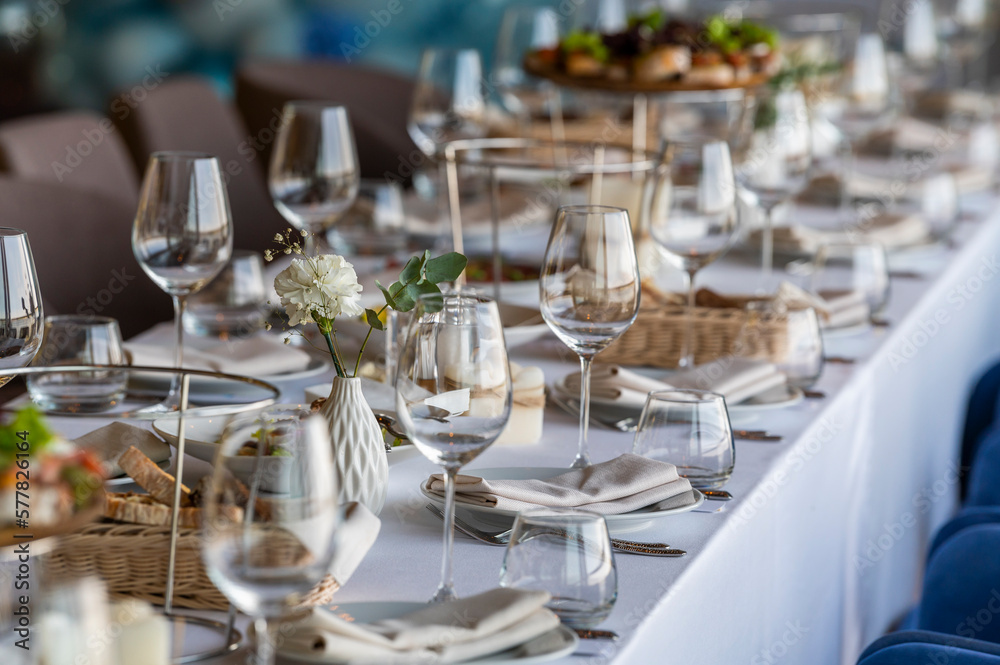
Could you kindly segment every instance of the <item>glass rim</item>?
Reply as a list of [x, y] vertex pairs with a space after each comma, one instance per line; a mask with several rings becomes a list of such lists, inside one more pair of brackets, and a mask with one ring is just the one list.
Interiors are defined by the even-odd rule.
[[191, 161], [212, 160], [218, 162], [218, 158], [216, 155], [202, 151], [168, 150], [156, 151], [150, 154], [150, 161], [161, 161], [165, 162], [172, 161]]
[[345, 115], [349, 115], [347, 107], [342, 103], [320, 99], [295, 99], [287, 101], [283, 106], [283, 109], [290, 109], [294, 108], [307, 109], [319, 109], [339, 111], [343, 112]]
[[529, 520], [548, 520], [557, 521], [575, 518], [586, 519], [591, 521], [598, 519], [606, 525], [606, 519], [604, 515], [595, 511], [582, 508], [572, 507], [551, 507], [542, 506], [523, 510], [518, 512], [517, 517], [518, 521]]
[[481, 52], [477, 48], [471, 47], [436, 46], [429, 46], [421, 49], [421, 60], [429, 55], [441, 54], [444, 55], [455, 55], [473, 53], [482, 61], [483, 60]]
[[0, 227], [0, 237], [10, 237], [27, 236], [28, 234], [27, 230], [22, 229], [14, 227]]
[[573, 215], [605, 215], [615, 213], [628, 213], [627, 209], [622, 207], [605, 205], [581, 204], [566, 204], [559, 207], [556, 213], [557, 217], [562, 214]]
[[[666, 402], [673, 402], [685, 404], [689, 404], [712, 403], [720, 401], [725, 405], [725, 396], [720, 393], [708, 390], [698, 389], [673, 388], [669, 389], [654, 390], [647, 393], [647, 404], [654, 400]], [[681, 396], [681, 398], [672, 399], [666, 396], [672, 394]], [[686, 396], [694, 399], [682, 399]]]
[[108, 316], [91, 316], [79, 314], [53, 314], [44, 317], [44, 323], [46, 326], [52, 323], [77, 323], [78, 325], [85, 326], [98, 324], [103, 325], [114, 324], [117, 326], [119, 322], [116, 318]]
[[[479, 289], [463, 286], [461, 291], [450, 291], [438, 293], [426, 293], [418, 295], [417, 302], [426, 301], [433, 299], [458, 299], [462, 300], [466, 299], [477, 302], [481, 304], [495, 303], [499, 304], [495, 298], [484, 293]], [[411, 312], [402, 312], [408, 314]]]

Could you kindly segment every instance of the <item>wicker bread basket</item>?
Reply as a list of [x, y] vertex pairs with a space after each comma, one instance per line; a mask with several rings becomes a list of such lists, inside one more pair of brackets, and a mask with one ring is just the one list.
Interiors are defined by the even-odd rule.
[[[615, 342], [597, 356], [599, 362], [667, 368], [676, 368], [680, 359], [687, 323], [687, 309], [683, 303], [684, 296], [668, 294], [644, 284], [639, 315], [633, 325]], [[722, 296], [708, 289], [702, 289], [696, 295], [696, 305], [692, 314], [692, 342], [695, 365], [699, 365], [733, 354], [738, 338], [750, 315], [743, 308], [748, 302], [763, 299], [755, 296]], [[760, 315], [755, 327], [756, 334], [743, 337], [739, 351], [741, 356], [780, 362], [786, 356], [788, 347], [788, 317], [781, 314]]]
[[[112, 598], [131, 597], [162, 605], [166, 588], [170, 537], [170, 527], [112, 523], [98, 523], [88, 525], [62, 538], [58, 546], [45, 557], [46, 573], [55, 579], [71, 579], [86, 575], [96, 575], [105, 581]], [[201, 557], [201, 537], [197, 529], [180, 529], [178, 535], [173, 602], [175, 606], [192, 609], [225, 610], [229, 602], [208, 578]], [[339, 584], [328, 574], [325, 579], [305, 596], [300, 604], [306, 606], [329, 604]]]

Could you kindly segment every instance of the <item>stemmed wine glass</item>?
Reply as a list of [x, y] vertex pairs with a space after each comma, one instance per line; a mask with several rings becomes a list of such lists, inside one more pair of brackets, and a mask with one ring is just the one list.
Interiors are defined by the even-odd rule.
[[326, 234], [354, 202], [358, 192], [360, 175], [353, 133], [346, 108], [325, 103], [296, 101], [285, 105], [269, 169], [269, 187], [276, 209], [296, 229], [307, 232], [304, 248], [307, 255], [315, 255], [327, 249]]
[[[268, 623], [283, 616], [326, 576], [334, 555], [338, 522], [338, 493], [328, 429], [322, 417], [307, 410], [270, 406], [260, 412], [239, 415], [226, 426], [215, 463], [209, 492], [205, 496], [205, 523], [203, 529], [203, 558], [209, 578], [238, 609], [255, 618], [257, 664], [274, 664], [274, 636]], [[254, 446], [255, 454], [242, 454], [248, 443]]]
[[527, 51], [558, 47], [560, 28], [559, 16], [553, 7], [513, 6], [505, 11], [498, 34], [494, 56], [493, 73], [503, 106], [517, 118], [522, 127], [526, 127], [533, 117], [541, 117], [557, 111], [552, 106], [558, 103], [558, 92], [549, 81], [532, 76], [525, 71], [523, 63]]
[[669, 161], [668, 178], [656, 193], [661, 204], [654, 203], [650, 227], [650, 234], [666, 252], [667, 259], [686, 274], [688, 290], [688, 306], [686, 326], [679, 367], [690, 367], [694, 365], [692, 318], [695, 304], [695, 276], [698, 271], [724, 254], [735, 242], [739, 225], [733, 167], [728, 144], [724, 141], [708, 139], [686, 143], [672, 142], [667, 147], [665, 155]]
[[[132, 248], [138, 263], [155, 284], [172, 297], [175, 311], [175, 368], [183, 367], [183, 329], [182, 322], [187, 296], [208, 284], [228, 263], [232, 254], [233, 228], [227, 196], [218, 160], [210, 154], [189, 152], [157, 152], [150, 156], [140, 195], [140, 201], [132, 232]], [[172, 381], [170, 391], [164, 401], [148, 410], [159, 411], [173, 411], [179, 407], [180, 374], [176, 374]]]
[[769, 285], [772, 276], [773, 256], [773, 211], [777, 206], [790, 200], [805, 187], [811, 163], [810, 127], [809, 116], [804, 96], [799, 89], [767, 86], [759, 89], [747, 99], [747, 110], [750, 116], [743, 124], [742, 135], [738, 138], [735, 152], [736, 176], [739, 184], [756, 195], [765, 215], [762, 246], [762, 270], [765, 287]]
[[578, 453], [571, 468], [584, 468], [590, 465], [587, 446], [590, 400], [590, 371], [593, 357], [624, 333], [634, 322], [639, 309], [640, 279], [628, 213], [625, 209], [607, 206], [580, 205], [559, 207], [547, 246], [540, 276], [540, 307], [543, 318], [556, 335], [580, 357], [581, 367], [580, 428]]
[[456, 599], [452, 579], [452, 560], [455, 492], [455, 477], [460, 468], [483, 452], [504, 430], [510, 415], [512, 390], [505, 342], [496, 301], [468, 293], [452, 294], [427, 294], [419, 298], [397, 366], [396, 381], [396, 407], [400, 423], [407, 435], [425, 457], [444, 467], [445, 497], [444, 549], [441, 582], [432, 602]]
[[[0, 326], [0, 369], [24, 367], [31, 363], [41, 344], [44, 319], [38, 282], [27, 233], [21, 229], [9, 228], [0, 228]], [[0, 374], [0, 386], [4, 385], [13, 377]]]
[[426, 49], [422, 55], [408, 121], [408, 132], [421, 151], [430, 156], [435, 156], [440, 146], [447, 142], [460, 139], [480, 138], [486, 135], [485, 122], [486, 98], [483, 82], [483, 69], [480, 53], [474, 49]]

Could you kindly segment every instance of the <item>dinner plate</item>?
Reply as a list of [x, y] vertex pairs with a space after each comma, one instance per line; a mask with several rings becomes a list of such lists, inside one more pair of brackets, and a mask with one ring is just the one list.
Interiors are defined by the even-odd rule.
[[869, 320], [835, 327], [821, 327], [820, 332], [823, 338], [836, 338], [852, 336], [868, 332], [872, 329], [872, 325]]
[[[688, 505], [666, 509], [657, 508], [656, 504], [628, 513], [604, 516], [611, 534], [625, 533], [639, 530], [644, 528], [656, 520], [693, 510], [702, 504], [706, 498], [698, 491], [694, 489], [695, 501]], [[569, 468], [543, 467], [506, 467], [496, 468], [471, 469], [464, 474], [477, 476], [487, 480], [523, 480], [546, 479], [568, 472]], [[457, 509], [475, 517], [479, 521], [492, 526], [509, 527], [519, 512], [491, 507], [456, 503]], [[425, 481], [420, 486], [420, 491], [431, 501], [441, 507], [444, 503], [443, 499], [427, 490]]]
[[[190, 389], [192, 393], [215, 394], [222, 392], [229, 394], [240, 394], [247, 391], [260, 391], [250, 384], [237, 384], [236, 382], [199, 375], [192, 375], [190, 383]], [[260, 375], [253, 377], [267, 382], [282, 381], [294, 381], [321, 374], [331, 369], [332, 364], [330, 359], [318, 355], [310, 354], [309, 364], [302, 370], [264, 375]], [[141, 389], [168, 391], [172, 377], [170, 373], [136, 372], [130, 372], [130, 383]]]
[[[487, 665], [506, 663], [512, 663], [516, 665], [530, 665], [547, 662], [567, 656], [575, 651], [580, 640], [572, 630], [561, 624], [555, 628], [517, 647], [501, 652], [470, 661], [459, 661]], [[332, 605], [326, 608], [338, 616], [354, 623], [366, 623], [398, 617], [427, 607], [426, 603], [388, 601], [386, 602], [363, 602]], [[306, 654], [278, 649], [282, 658], [298, 662], [339, 665], [348, 662], [335, 656]]]

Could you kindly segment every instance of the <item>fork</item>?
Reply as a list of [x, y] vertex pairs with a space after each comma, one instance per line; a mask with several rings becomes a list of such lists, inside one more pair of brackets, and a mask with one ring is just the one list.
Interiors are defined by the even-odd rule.
[[[678, 549], [671, 549], [666, 543], [643, 543], [611, 538], [611, 544], [613, 549], [617, 551], [651, 556], [674, 557], [680, 557], [685, 555], [686, 551]], [[464, 521], [456, 515], [454, 519], [456, 529], [468, 536], [485, 543], [498, 546], [507, 546], [512, 532], [512, 528], [496, 533], [489, 533], [481, 530]], [[444, 515], [436, 506], [429, 504], [425, 507], [439, 519], [444, 519]]]

